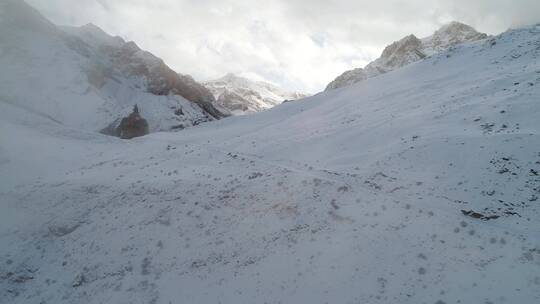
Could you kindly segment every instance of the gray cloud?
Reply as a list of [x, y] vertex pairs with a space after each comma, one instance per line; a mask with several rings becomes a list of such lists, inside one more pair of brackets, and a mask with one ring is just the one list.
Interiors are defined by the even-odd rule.
[[341, 0], [281, 0], [267, 1], [237, 0], [55, 0], [27, 0], [57, 24], [80, 25], [92, 22], [112, 34], [136, 41], [139, 45], [161, 57], [172, 67], [182, 73], [188, 73], [201, 80], [219, 77], [228, 72], [243, 74], [277, 83], [288, 88], [313, 92], [320, 90], [341, 72], [354, 67], [359, 67], [379, 56], [384, 46], [410, 33], [422, 37], [430, 34], [444, 23], [454, 20], [462, 21], [490, 34], [496, 34], [509, 28], [540, 22], [540, 0], [390, 0], [383, 1]]

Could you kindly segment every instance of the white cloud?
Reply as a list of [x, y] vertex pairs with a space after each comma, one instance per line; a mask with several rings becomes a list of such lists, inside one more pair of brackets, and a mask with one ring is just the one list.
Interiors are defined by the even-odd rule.
[[276, 0], [272, 1], [226, 0], [26, 0], [58, 24], [80, 25], [91, 22], [101, 27], [108, 32], [135, 41], [143, 48], [161, 57], [173, 68], [182, 73], [188, 73], [200, 80], [216, 78], [230, 72], [247, 75], [277, 83], [287, 88], [313, 92], [323, 89], [326, 84], [347, 69], [362, 66], [377, 57], [386, 45], [410, 33], [420, 36], [427, 36], [442, 24], [451, 20], [457, 20], [470, 24], [480, 30], [492, 34], [500, 32], [509, 27], [540, 22], [540, 0], [382, 0], [378, 1], [346, 0]]

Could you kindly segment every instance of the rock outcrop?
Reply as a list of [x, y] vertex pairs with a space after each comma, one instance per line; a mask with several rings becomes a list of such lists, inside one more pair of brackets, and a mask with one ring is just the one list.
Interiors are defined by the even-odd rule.
[[107, 135], [115, 136], [124, 139], [130, 139], [143, 136], [149, 134], [149, 129], [148, 122], [141, 116], [137, 105], [135, 105], [132, 112], [128, 116], [123, 118], [119, 121], [115, 121], [109, 126], [100, 132]]

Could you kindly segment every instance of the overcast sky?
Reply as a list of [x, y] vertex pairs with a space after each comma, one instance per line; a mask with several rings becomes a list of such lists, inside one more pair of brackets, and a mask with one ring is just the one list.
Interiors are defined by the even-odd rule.
[[276, 83], [287, 88], [313, 93], [322, 90], [327, 83], [346, 70], [356, 67], [361, 67], [379, 56], [385, 46], [411, 33], [421, 37], [428, 36], [444, 23], [455, 20], [469, 24], [481, 31], [491, 34], [497, 34], [509, 28], [540, 22], [540, 0], [297, 0], [56, 0], [26, 0], [55, 23], [65, 25], [81, 25], [92, 22], [111, 34], [135, 41], [142, 48], [164, 59], [167, 64], [179, 72], [190, 74], [198, 80], [206, 80], [220, 77], [229, 72]]

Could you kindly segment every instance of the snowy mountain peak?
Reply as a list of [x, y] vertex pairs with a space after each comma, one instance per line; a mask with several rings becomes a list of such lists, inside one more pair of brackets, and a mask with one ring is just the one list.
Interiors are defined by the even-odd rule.
[[232, 73], [229, 73], [218, 79], [207, 82], [203, 84], [212, 92], [216, 100], [216, 106], [229, 112], [234, 115], [240, 115], [258, 112], [268, 109], [282, 103], [283, 101], [300, 99], [308, 96], [302, 93], [286, 91], [273, 84], [261, 81], [255, 81], [237, 75]]
[[421, 46], [422, 42], [415, 35], [411, 34], [411, 35], [405, 37], [398, 41], [393, 43], [385, 48], [381, 56], [381, 57], [388, 58], [409, 52], [417, 49]]
[[445, 50], [452, 46], [469, 41], [474, 41], [484, 39], [488, 37], [487, 34], [478, 32], [471, 26], [458, 22], [454, 21], [443, 26], [432, 35], [423, 39], [422, 40], [424, 50], [423, 51], [429, 55], [437, 53]]
[[226, 75], [221, 78], [220, 79], [220, 80], [227, 81], [233, 81], [244, 80], [248, 80], [247, 78], [241, 77], [233, 73], [227, 73]]
[[83, 30], [87, 30], [85, 31], [97, 33], [101, 35], [106, 35], [106, 32], [104, 31], [99, 27], [93, 23], [88, 23], [80, 27]]
[[[86, 33], [86, 34], [95, 36], [103, 39], [107, 38], [111, 38], [112, 36], [108, 34], [102, 29], [96, 25], [92, 23], [89, 23], [79, 27], [79, 31], [82, 33]], [[122, 41], [124, 40], [119, 37], [112, 37], [114, 38], [118, 38], [122, 40]]]
[[434, 33], [435, 36], [452, 35], [464, 34], [468, 34], [473, 35], [482, 34], [477, 31], [471, 26], [457, 21], [453, 21], [444, 25]]
[[[241, 86], [250, 86], [257, 82], [244, 77], [242, 77], [232, 73], [229, 73], [224, 76], [215, 80], [209, 82], [221, 82], [225, 84]], [[262, 84], [270, 86], [272, 84], [268, 83], [260, 83]]]
[[76, 36], [80, 38], [91, 45], [102, 47], [106, 46], [109, 47], [121, 48], [125, 44], [126, 44], [125, 40], [120, 37], [116, 36], [112, 36], [108, 34], [103, 30], [99, 27], [92, 23], [89, 23], [80, 27], [61, 27], [63, 31], [67, 32], [74, 36]]
[[419, 60], [425, 57], [424, 53], [421, 52], [422, 46], [422, 41], [414, 35], [409, 35], [385, 48], [381, 56], [380, 60], [383, 64], [378, 65], [381, 69], [381, 71], [389, 71], [395, 67], [399, 67]]
[[380, 58], [377, 59], [369, 64], [364, 68], [359, 68], [345, 72], [328, 85], [326, 90], [336, 89], [356, 83], [391, 71], [402, 67], [411, 63], [419, 61], [429, 56], [446, 50], [453, 46], [461, 43], [480, 40], [489, 37], [486, 34], [477, 32], [473, 27], [459, 22], [454, 21], [443, 26], [432, 35], [428, 37], [421, 39], [412, 34], [401, 39], [391, 44], [385, 48]]

